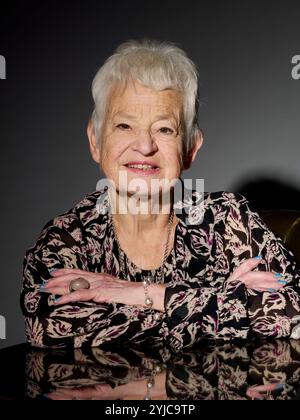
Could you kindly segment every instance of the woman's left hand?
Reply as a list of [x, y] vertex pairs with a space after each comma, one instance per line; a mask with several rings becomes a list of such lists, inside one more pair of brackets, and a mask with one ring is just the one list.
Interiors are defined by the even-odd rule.
[[155, 376], [155, 386], [148, 388], [149, 380], [145, 379], [134, 379], [130, 382], [112, 387], [111, 385], [103, 383], [92, 386], [69, 388], [57, 388], [51, 393], [44, 395], [47, 399], [56, 400], [133, 400], [144, 400], [151, 388], [151, 398], [161, 400], [167, 400], [166, 389], [166, 373], [165, 371]]
[[[144, 297], [144, 292], [142, 283], [131, 282], [119, 279], [110, 275], [103, 273], [94, 273], [76, 269], [59, 269], [52, 273], [53, 279], [49, 280], [40, 288], [41, 292], [62, 296], [60, 298], [55, 300], [54, 304], [59, 305], [81, 301], [92, 301], [96, 303], [108, 303], [112, 302], [138, 306], [143, 306], [145, 298]], [[90, 288], [70, 292], [70, 282], [80, 277], [85, 279], [90, 283]]]

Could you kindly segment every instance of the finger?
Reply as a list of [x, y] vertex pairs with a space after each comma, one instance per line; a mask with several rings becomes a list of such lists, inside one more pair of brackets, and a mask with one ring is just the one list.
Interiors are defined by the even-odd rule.
[[106, 384], [101, 384], [103, 385], [93, 387], [89, 386], [83, 388], [71, 389], [57, 388], [55, 391], [55, 399], [66, 399], [73, 400], [71, 399], [77, 400], [75, 399], [82, 400], [87, 400], [93, 398], [98, 398], [100, 399], [112, 397], [114, 393], [114, 391], [110, 386]]
[[98, 394], [100, 393], [103, 394], [108, 394], [106, 393], [111, 392], [113, 391], [112, 387], [108, 384], [98, 384], [100, 385], [96, 385], [95, 388]]
[[74, 398], [75, 399], [83, 399], [88, 398], [94, 394], [95, 392], [95, 388], [93, 387], [87, 386], [87, 387], [72, 389], [58, 388], [54, 391], [62, 395], [66, 398], [70, 399]]
[[45, 290], [41, 290], [42, 293], [49, 293], [53, 295], [61, 296], [66, 295], [70, 293], [69, 286], [65, 286], [63, 287], [55, 287]]
[[247, 289], [254, 290], [262, 292], [274, 292], [282, 290], [285, 287], [282, 285], [277, 284], [279, 283], [267, 282], [251, 282], [247, 284], [245, 282], [245, 287], [246, 285]]
[[239, 280], [245, 284], [247, 288], [255, 290], [261, 289], [264, 290], [273, 289], [277, 290], [281, 289], [287, 285], [287, 281], [284, 280], [282, 276], [278, 275], [277, 273], [263, 272], [253, 272], [242, 275]]
[[75, 272], [70, 273], [66, 273], [51, 279], [47, 280], [43, 285], [48, 286], [46, 285], [50, 285], [50, 287], [62, 284], [63, 280], [71, 281], [72, 279], [76, 279], [80, 277], [84, 278], [90, 282], [94, 280], [102, 280], [113, 281], [120, 280], [115, 277], [107, 274], [105, 273], [96, 273], [92, 272], [82, 271], [81, 273]]
[[254, 285], [261, 288], [270, 289], [274, 289], [278, 290], [283, 288], [284, 286], [284, 285], [275, 280], [265, 279], [258, 279], [251, 283]]
[[279, 282], [263, 282], [262, 284], [261, 282], [259, 287], [263, 288], [267, 290], [280, 290], [284, 288], [284, 286], [280, 284], [277, 283]]
[[254, 387], [256, 391], [261, 392], [272, 392], [276, 390], [283, 390], [285, 386], [285, 384], [283, 383], [272, 383], [274, 384], [261, 385]]
[[263, 395], [264, 394], [262, 394], [254, 389], [248, 389], [246, 393], [247, 396], [253, 400], [255, 399], [256, 400], [263, 400], [265, 399]]
[[246, 393], [248, 397], [253, 398], [251, 399], [263, 400], [267, 398], [267, 394], [268, 392], [281, 391], [285, 388], [285, 384], [283, 383], [275, 383], [273, 384], [254, 386], [248, 389]]
[[272, 272], [260, 271], [253, 271], [244, 274], [238, 278], [242, 281], [247, 281], [261, 280], [273, 282], [274, 281], [280, 284], [287, 284], [287, 282], [283, 276], [277, 273]]
[[270, 286], [270, 288], [255, 286], [251, 287], [249, 287], [248, 290], [253, 290], [257, 292], [268, 293], [272, 294], [277, 293], [281, 291], [281, 289], [271, 288]]
[[[69, 284], [70, 282], [71, 281], [78, 278], [78, 273], [72, 274], [66, 274], [54, 279], [49, 280], [44, 286], [44, 287], [46, 290], [53, 287], [64, 286]], [[83, 278], [86, 278], [89, 282], [88, 276], [86, 276], [85, 274], [80, 276]]]
[[241, 264], [240, 266], [235, 269], [231, 277], [232, 279], [233, 280], [237, 280], [243, 275], [253, 270], [260, 264], [264, 262], [264, 260], [260, 257], [254, 257], [256, 258], [252, 258], [248, 259]]
[[88, 387], [80, 388], [79, 388], [75, 390], [70, 390], [73, 392], [69, 394], [71, 398], [83, 399], [84, 400], [97, 397], [97, 389], [96, 391], [95, 387], [92, 387], [86, 386]]
[[64, 392], [58, 391], [56, 390], [52, 392], [47, 394], [44, 394], [43, 397], [50, 400], [64, 400], [68, 399], [68, 396], [65, 395]]
[[74, 302], [82, 302], [89, 301], [93, 300], [94, 296], [94, 295], [93, 291], [89, 290], [80, 290], [73, 292], [63, 296], [61, 298], [57, 299], [54, 301], [54, 305], [61, 305]]
[[274, 280], [278, 282], [279, 284], [283, 284], [284, 282], [285, 286], [287, 284], [287, 280], [285, 280], [285, 277], [281, 274], [273, 272], [269, 272], [260, 271], [256, 272], [253, 272], [253, 275], [262, 276], [260, 277], [265, 277], [265, 276], [269, 278], [270, 280]]
[[87, 271], [82, 270], [78, 269], [75, 269], [63, 268], [61, 269], [55, 269], [51, 272], [50, 273], [52, 277], [56, 277], [68, 274], [77, 274], [90, 273]]

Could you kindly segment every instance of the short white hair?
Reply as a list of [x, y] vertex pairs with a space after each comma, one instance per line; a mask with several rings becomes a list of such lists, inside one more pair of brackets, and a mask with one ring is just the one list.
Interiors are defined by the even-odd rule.
[[133, 81], [145, 86], [159, 91], [167, 89], [172, 89], [181, 93], [183, 98], [184, 127], [183, 156], [193, 148], [196, 134], [198, 129], [197, 117], [198, 111], [198, 75], [196, 66], [183, 50], [171, 43], [151, 40], [142, 40], [140, 41], [132, 40], [121, 44], [116, 50], [114, 54], [108, 58], [104, 64], [97, 73], [93, 81], [92, 88], [92, 93], [94, 101], [94, 110], [91, 118], [98, 141], [100, 142], [102, 129], [110, 93], [112, 87], [118, 83], [126, 83]]

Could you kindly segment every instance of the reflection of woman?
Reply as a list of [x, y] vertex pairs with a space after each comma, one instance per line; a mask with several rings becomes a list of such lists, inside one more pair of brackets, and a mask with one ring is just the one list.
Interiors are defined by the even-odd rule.
[[[201, 211], [199, 193], [192, 196], [197, 206], [186, 207], [187, 202], [182, 202], [183, 214], [174, 214], [175, 201], [173, 181], [179, 178], [183, 170], [189, 168], [202, 144], [202, 136], [196, 123], [197, 79], [195, 67], [182, 50], [169, 44], [144, 41], [126, 43], [105, 63], [96, 76], [93, 86], [95, 109], [88, 130], [91, 154], [112, 184], [108, 192], [104, 189], [88, 195], [72, 209], [50, 221], [44, 228], [35, 246], [27, 251], [24, 264], [24, 285], [22, 295], [22, 306], [26, 319], [26, 332], [29, 343], [36, 346], [98, 346], [108, 343], [139, 342], [149, 337], [166, 342], [175, 349], [192, 346], [202, 338], [229, 340], [237, 338], [247, 338], [254, 334], [259, 336], [282, 337], [299, 334], [296, 327], [299, 314], [299, 270], [293, 257], [280, 241], [272, 234], [242, 196], [224, 192], [205, 194]], [[142, 213], [134, 213], [128, 203], [133, 197], [143, 208]], [[151, 189], [154, 181], [165, 181], [165, 187], [160, 184]], [[153, 212], [153, 198], [158, 204], [158, 211]], [[169, 193], [170, 201], [164, 201]]]
[[165, 348], [148, 350], [147, 354], [137, 350], [113, 352], [96, 349], [74, 350], [74, 358], [68, 350], [53, 351], [45, 350], [31, 350], [27, 356], [26, 374], [27, 380], [27, 397], [34, 398], [44, 394], [51, 399], [137, 399], [205, 400], [260, 399], [295, 399], [295, 391], [299, 388], [300, 372], [300, 349], [297, 341], [280, 341], [276, 340], [254, 347], [253, 343], [246, 346], [236, 346], [228, 344], [201, 347], [195, 352], [183, 354], [172, 354]]
[[94, 348], [89, 351], [76, 349], [73, 356], [68, 350], [52, 351], [33, 350], [28, 353], [26, 366], [27, 388], [27, 396], [32, 399], [45, 394], [51, 399], [101, 399], [105, 400], [116, 399], [166, 399], [166, 371], [164, 361], [170, 359], [170, 353], [162, 348], [161, 352], [151, 349], [151, 355], [135, 351], [110, 352]]

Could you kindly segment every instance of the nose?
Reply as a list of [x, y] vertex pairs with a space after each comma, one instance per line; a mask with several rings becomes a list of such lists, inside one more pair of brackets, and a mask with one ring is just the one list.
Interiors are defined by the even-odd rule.
[[155, 140], [151, 134], [148, 130], [140, 130], [140, 131], [133, 146], [133, 150], [139, 152], [143, 155], [149, 155], [154, 153], [158, 151], [158, 148]]

